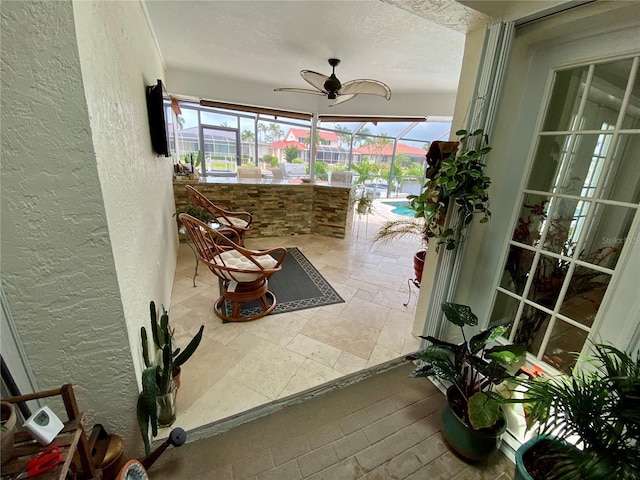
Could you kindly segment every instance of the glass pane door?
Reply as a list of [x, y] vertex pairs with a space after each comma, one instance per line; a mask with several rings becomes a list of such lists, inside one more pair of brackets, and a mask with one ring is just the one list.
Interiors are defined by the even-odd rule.
[[595, 324], [601, 316], [601, 305], [623, 249], [633, 243], [628, 235], [640, 201], [640, 82], [638, 78], [639, 56], [610, 62], [584, 65], [555, 72], [548, 106], [539, 132], [528, 181], [522, 193], [519, 208], [490, 320], [493, 325], [511, 323], [508, 341], [526, 344], [529, 352], [560, 370], [567, 371], [576, 363], [575, 353], [581, 351]]
[[204, 164], [202, 168], [204, 175], [222, 175], [236, 172], [236, 168], [240, 163], [240, 156], [239, 139], [237, 129], [219, 127], [201, 126], [201, 148], [204, 153], [203, 158]]

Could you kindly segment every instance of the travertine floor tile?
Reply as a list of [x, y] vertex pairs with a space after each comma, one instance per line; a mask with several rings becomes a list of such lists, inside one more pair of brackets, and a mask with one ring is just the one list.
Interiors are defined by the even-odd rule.
[[[197, 381], [185, 381], [181, 388], [182, 402], [177, 416], [188, 419], [189, 425], [197, 426], [197, 414], [191, 410], [201, 395], [230, 395], [221, 381], [224, 377], [236, 379], [239, 391], [253, 392], [239, 402], [248, 409], [260, 405], [251, 403], [246, 399], [276, 399], [297, 390], [311, 388], [314, 377], [320, 384], [337, 375], [349, 374], [414, 350], [417, 340], [412, 336], [414, 302], [407, 308], [402, 306], [407, 297], [406, 279], [412, 276], [412, 257], [416, 242], [401, 240], [388, 245], [372, 244], [373, 237], [379, 225], [388, 217], [388, 207], [382, 206], [379, 212], [369, 217], [366, 236], [363, 222], [360, 234], [341, 239], [312, 235], [264, 238], [246, 237], [247, 248], [298, 247], [339, 293], [345, 302], [327, 306], [265, 317], [255, 322], [223, 324], [213, 311], [213, 304], [219, 295], [218, 279], [200, 262], [193, 287], [193, 276], [196, 263], [193, 252], [186, 243], [180, 245], [171, 302], [167, 305], [179, 346], [190, 339], [201, 325], [205, 325], [203, 346], [185, 366], [185, 377], [197, 377]], [[200, 426], [222, 419], [230, 409], [226, 408], [202, 416]], [[306, 372], [301, 368], [307, 358], [321, 366], [311, 363], [313, 370]]]

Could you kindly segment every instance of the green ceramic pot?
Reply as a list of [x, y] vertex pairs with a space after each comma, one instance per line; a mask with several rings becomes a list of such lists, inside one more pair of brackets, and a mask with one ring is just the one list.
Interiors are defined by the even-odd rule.
[[[515, 459], [515, 467], [514, 480], [535, 480], [525, 467], [523, 459], [526, 453], [533, 448], [537, 447], [541, 441], [549, 441], [560, 446], [568, 446], [566, 441], [557, 439], [550, 435], [539, 435], [532, 438], [520, 446], [516, 452]], [[548, 456], [548, 449], [542, 453]]]
[[516, 452], [515, 465], [515, 469], [514, 480], [533, 480], [533, 478], [527, 471], [524, 465], [523, 460], [523, 456], [525, 453], [527, 451], [545, 437], [541, 436], [537, 436], [532, 438], [520, 446]]
[[449, 445], [459, 454], [463, 457], [473, 462], [480, 462], [486, 460], [490, 455], [496, 451], [500, 444], [502, 436], [507, 429], [506, 418], [503, 412], [498, 423], [500, 427], [497, 432], [491, 432], [486, 429], [476, 430], [465, 424], [449, 406], [451, 397], [456, 394], [455, 387], [450, 387], [447, 391], [447, 401], [441, 413], [442, 429], [443, 436]]

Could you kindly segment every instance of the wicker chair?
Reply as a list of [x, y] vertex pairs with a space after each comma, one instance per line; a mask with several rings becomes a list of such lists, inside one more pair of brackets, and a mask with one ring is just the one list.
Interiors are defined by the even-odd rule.
[[[256, 320], [270, 313], [276, 306], [276, 296], [268, 290], [268, 281], [269, 277], [280, 270], [286, 254], [286, 249], [281, 247], [258, 251], [247, 249], [235, 243], [221, 232], [214, 229], [206, 224], [187, 214], [181, 213], [179, 217], [180, 222], [184, 225], [200, 258], [221, 281], [222, 295], [215, 301], [214, 310], [217, 316], [226, 322], [239, 322]], [[251, 301], [258, 301], [260, 306], [256, 312], [248, 315], [241, 315], [242, 304]], [[225, 311], [224, 305], [227, 300], [232, 302], [233, 307], [230, 316]], [[277, 260], [271, 254], [281, 254]]]
[[192, 186], [186, 185], [186, 191], [193, 205], [204, 209], [210, 213], [214, 217], [216, 222], [223, 226], [235, 230], [240, 238], [240, 245], [244, 245], [244, 238], [245, 232], [249, 230], [253, 221], [252, 215], [248, 212], [239, 212], [231, 211], [229, 205], [218, 203], [214, 203]]

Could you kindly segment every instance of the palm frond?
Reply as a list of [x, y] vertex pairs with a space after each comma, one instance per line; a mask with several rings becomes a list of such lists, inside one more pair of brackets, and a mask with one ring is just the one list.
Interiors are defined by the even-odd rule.
[[428, 239], [426, 233], [425, 223], [423, 219], [408, 217], [406, 218], [387, 222], [377, 233], [374, 238], [374, 243], [377, 242], [385, 244], [395, 239], [407, 237], [417, 237], [425, 243], [427, 243]]

